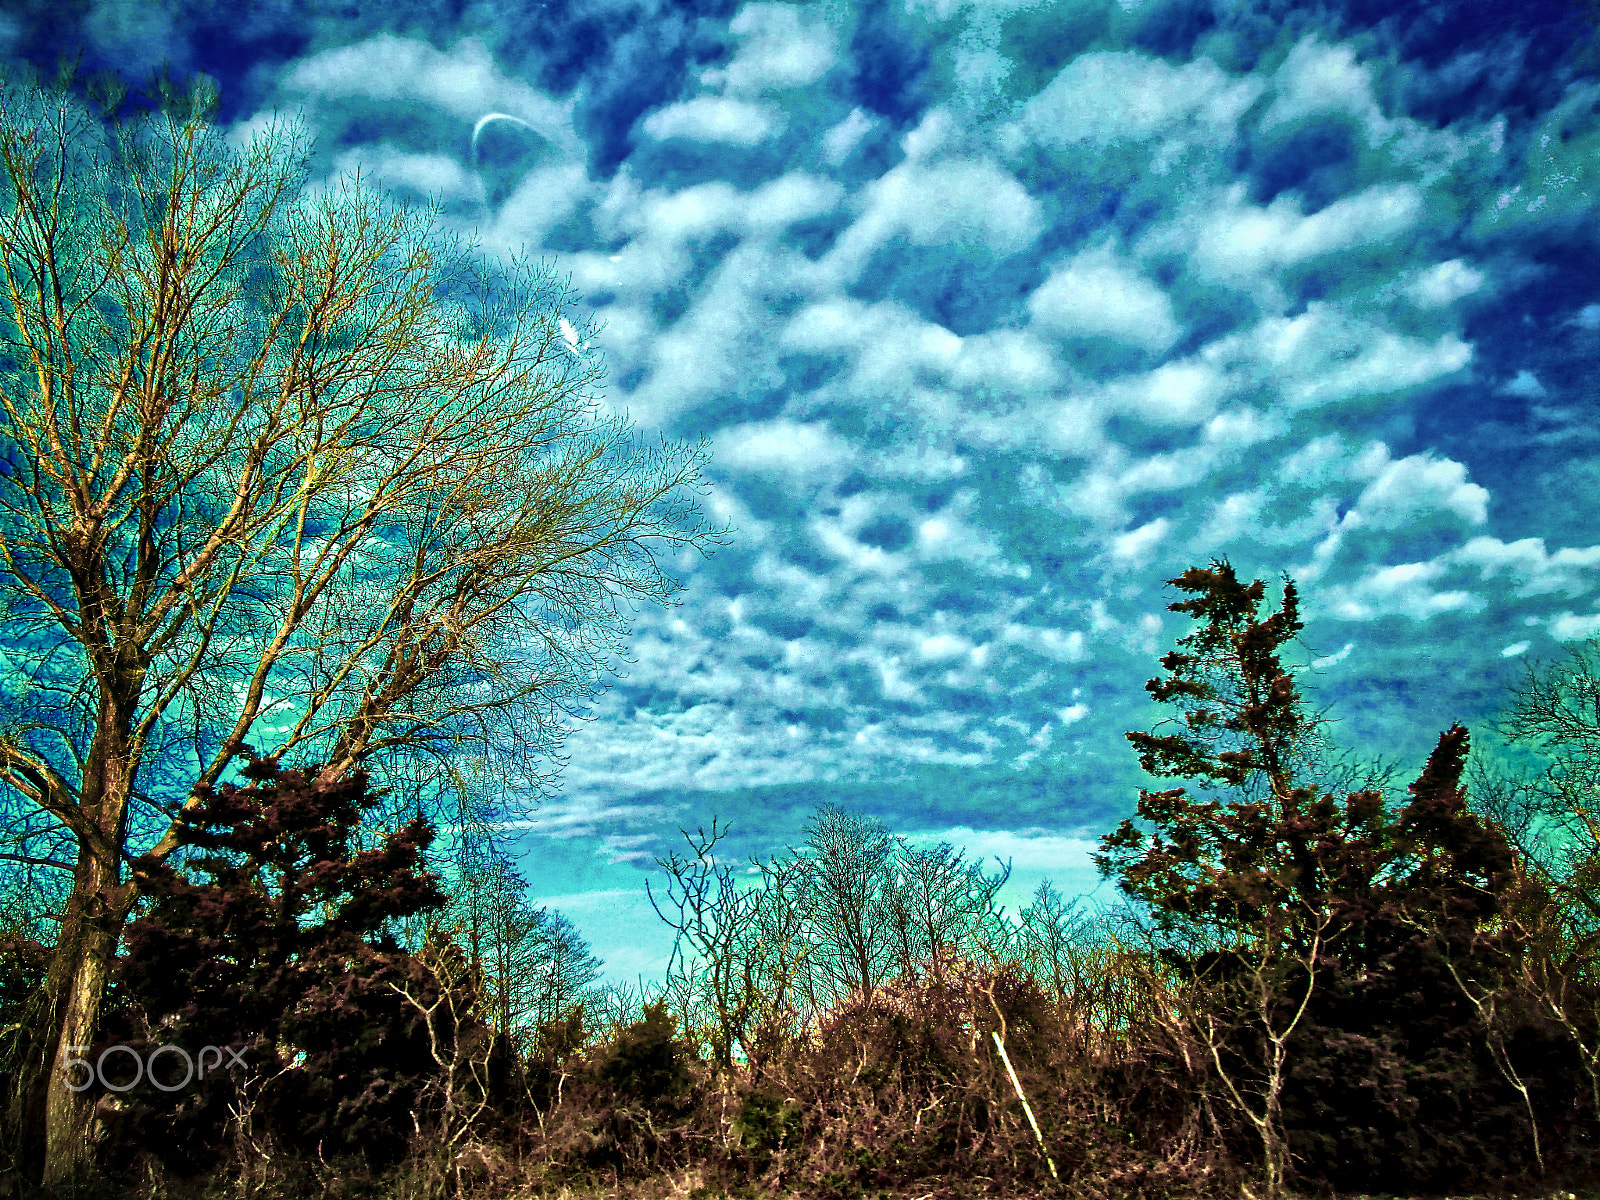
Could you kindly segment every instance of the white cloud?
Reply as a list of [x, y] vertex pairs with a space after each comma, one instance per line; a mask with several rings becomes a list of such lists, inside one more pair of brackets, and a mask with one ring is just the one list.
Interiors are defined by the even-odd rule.
[[800, 171], [792, 171], [777, 179], [770, 181], [740, 200], [748, 228], [763, 231], [777, 231], [797, 222], [826, 214], [837, 208], [843, 197], [843, 188], [833, 181]]
[[[1322, 484], [1333, 478], [1346, 478], [1349, 465], [1349, 453], [1343, 439], [1338, 434], [1328, 434], [1316, 438], [1280, 462], [1276, 473], [1278, 480], [1312, 486]], [[1381, 450], [1384, 461], [1388, 460], [1387, 448], [1380, 443], [1373, 443]]]
[[973, 648], [972, 643], [961, 637], [945, 633], [925, 637], [919, 644], [919, 651], [925, 659], [942, 660], [960, 657], [970, 653]]
[[1561, 641], [1567, 641], [1593, 638], [1600, 634], [1600, 614], [1581, 616], [1567, 611], [1550, 620], [1548, 627], [1552, 636]]
[[1016, 253], [1031, 244], [1041, 230], [1040, 207], [1016, 180], [986, 160], [946, 162], [926, 168], [896, 168], [873, 185], [872, 212], [879, 213], [913, 245], [981, 248], [1001, 256]]
[[908, 840], [919, 843], [945, 841], [967, 850], [970, 860], [987, 861], [997, 858], [1010, 863], [1015, 870], [1030, 872], [1050, 872], [1076, 868], [1093, 870], [1091, 856], [1100, 849], [1098, 842], [1091, 839], [1066, 836], [1038, 831], [978, 830], [968, 827], [957, 827], [939, 831], [914, 832], [907, 835]]
[[1501, 657], [1509, 658], [1519, 656], [1527, 651], [1531, 646], [1531, 641], [1527, 640], [1522, 640], [1506, 646], [1500, 652]]
[[[1348, 539], [1369, 532], [1379, 533], [1407, 528], [1430, 513], [1445, 512], [1473, 525], [1486, 522], [1489, 491], [1468, 481], [1465, 466], [1452, 460], [1436, 458], [1429, 452], [1391, 461], [1386, 444], [1370, 442], [1353, 454], [1335, 434], [1312, 441], [1280, 465], [1277, 478], [1282, 482], [1322, 488], [1348, 481], [1364, 481], [1366, 486], [1342, 518], [1334, 520], [1334, 498], [1338, 491], [1322, 495], [1315, 503], [1319, 521], [1302, 528], [1310, 535], [1318, 525], [1325, 534], [1309, 562], [1295, 567], [1292, 573], [1304, 583], [1321, 579]], [[1428, 565], [1430, 578], [1456, 563], [1449, 555]], [[1350, 602], [1360, 607], [1359, 598]]]
[[1165, 350], [1181, 334], [1168, 295], [1116, 255], [1109, 242], [1057, 266], [1046, 280], [1029, 298], [1028, 306], [1036, 321], [1061, 334], [1090, 337], [1101, 336], [1152, 351]]
[[919, 372], [936, 372], [943, 375], [956, 368], [961, 356], [964, 340], [944, 327], [928, 321], [897, 301], [868, 303], [841, 296], [806, 306], [792, 317], [779, 337], [782, 345], [790, 349], [837, 355], [854, 360], [853, 390], [880, 402], [907, 389]]
[[[1375, 435], [1407, 425], [1404, 391], [1462, 369], [1473, 357], [1451, 304], [1487, 289], [1501, 251], [1443, 261], [1427, 174], [1439, 164], [1398, 148], [1404, 122], [1384, 123], [1371, 86], [1392, 65], [1306, 38], [1275, 73], [1238, 79], [1205, 58], [1181, 66], [1136, 51], [1077, 55], [1037, 97], [1011, 109], [1010, 138], [1063, 153], [1003, 157], [1006, 90], [950, 82], [955, 43], [986, 87], [1004, 78], [1000, 28], [984, 13], [936, 44], [924, 117], [894, 145], [882, 120], [840, 101], [838, 16], [828, 7], [754, 3], [726, 24], [732, 56], [701, 74], [704, 95], [645, 115], [645, 134], [733, 147], [794, 133], [795, 162], [726, 152], [688, 187], [655, 150], [592, 182], [578, 161], [539, 164], [481, 232], [490, 244], [594, 232], [593, 244], [560, 260], [601, 313], [617, 410], [713, 434], [711, 511], [736, 523], [747, 550], [689, 569], [690, 601], [666, 619], [642, 613], [627, 682], [680, 701], [637, 714], [608, 708], [573, 739], [567, 786], [592, 795], [812, 778], [900, 760], [1023, 765], [1016, 742], [1058, 756], [1098, 724], [1085, 698], [1125, 674], [1123, 652], [1160, 652], [1160, 571], [1224, 545], [1263, 574], [1320, 541], [1326, 584], [1307, 593], [1323, 621], [1473, 611], [1513, 590], [1585, 596], [1548, 624], [1555, 635], [1587, 631], [1600, 552], [1478, 537], [1446, 553], [1410, 549], [1420, 539], [1484, 530], [1489, 496], [1462, 464], [1423, 450], [1397, 460]], [[514, 84], [484, 71], [471, 44], [445, 55], [392, 37], [369, 42], [365, 59], [318, 56], [291, 73], [311, 101], [358, 95], [437, 105], [469, 122], [491, 109], [526, 114]], [[1270, 111], [1267, 124], [1343, 113], [1392, 138], [1362, 155], [1356, 192], [1311, 215], [1291, 197], [1253, 205], [1234, 152], [1240, 124]], [[378, 147], [388, 178], [442, 194], [475, 182], [449, 159]], [[845, 213], [852, 221], [819, 260], [785, 244], [790, 225]], [[1365, 679], [1382, 657], [1325, 633], [1321, 667]], [[1170, 362], [1191, 311], [1233, 330]], [[1073, 339], [1105, 339], [1158, 357], [1107, 380], [1109, 355]], [[1302, 306], [1284, 272], [1315, 261], [1320, 298]], [[611, 827], [613, 851], [640, 855], [645, 828]], [[1114, 219], [1095, 212], [1108, 177], [1126, 197]], [[807, 506], [797, 515], [758, 501], [776, 488]], [[1257, 317], [1213, 282], [1265, 301]], [[975, 293], [994, 296], [992, 320], [963, 303]], [[1360, 247], [1385, 245], [1380, 283]], [[885, 247], [897, 272], [864, 277]], [[766, 419], [717, 428], [757, 404]], [[1005, 557], [1022, 540], [1034, 575]], [[967, 689], [973, 704], [947, 704], [949, 687]], [[828, 712], [810, 728], [794, 711]], [[1152, 177], [1181, 161], [1182, 179]]]
[[646, 118], [642, 127], [647, 136], [660, 141], [676, 138], [698, 142], [721, 143], [747, 147], [757, 145], [783, 130], [786, 123], [781, 112], [770, 105], [721, 96], [700, 96], [661, 109]]
[[966, 253], [1006, 256], [1023, 250], [1036, 239], [1042, 227], [1041, 207], [1014, 178], [987, 159], [956, 159], [926, 165], [908, 160], [868, 185], [863, 213], [839, 238], [824, 262], [828, 272], [841, 282], [853, 280], [865, 266], [872, 251], [896, 236], [917, 247], [950, 247]]
[[1417, 306], [1425, 308], [1441, 308], [1479, 290], [1485, 281], [1485, 274], [1460, 259], [1451, 259], [1437, 264], [1417, 274], [1406, 288], [1406, 294]]
[[[351, 45], [323, 51], [293, 65], [281, 81], [286, 90], [316, 98], [357, 97], [374, 100], [416, 100], [433, 105], [471, 123], [489, 112], [502, 112], [517, 118], [567, 153], [581, 158], [584, 148], [571, 127], [572, 100], [558, 102], [501, 72], [489, 48], [477, 38], [464, 38], [448, 51], [440, 51], [420, 40], [383, 33]], [[463, 129], [462, 145], [467, 145], [467, 131]]]
[[737, 426], [720, 431], [716, 438], [715, 463], [737, 471], [795, 476], [832, 472], [848, 464], [855, 452], [848, 442], [832, 433], [825, 422], [797, 423], [786, 419]]
[[1527, 399], [1538, 399], [1548, 395], [1547, 390], [1530, 369], [1522, 369], [1500, 389], [1503, 393]]
[[988, 392], [1009, 391], [1031, 395], [1046, 391], [1058, 382], [1061, 372], [1052, 350], [1035, 334], [1029, 331], [1002, 328], [960, 339], [959, 354], [948, 364], [949, 377], [957, 386], [982, 389]]
[[1231, 390], [1261, 389], [1278, 396], [1294, 408], [1309, 408], [1406, 390], [1458, 371], [1470, 362], [1473, 348], [1449, 332], [1431, 342], [1395, 333], [1373, 319], [1360, 318], [1327, 302], [1313, 301], [1296, 317], [1268, 317], [1252, 328], [1208, 344], [1198, 357], [1228, 370]]
[[828, 131], [823, 140], [822, 151], [823, 160], [833, 166], [839, 166], [876, 122], [868, 116], [859, 108], [854, 108], [847, 117]]
[[701, 79], [709, 87], [723, 86], [732, 94], [761, 94], [803, 87], [818, 81], [832, 66], [837, 56], [832, 32], [820, 18], [819, 12], [792, 3], [747, 3], [732, 20], [728, 29], [739, 45], [728, 66], [706, 70]]
[[1448, 459], [1437, 459], [1425, 453], [1387, 463], [1361, 494], [1356, 506], [1361, 524], [1374, 529], [1390, 530], [1401, 528], [1423, 513], [1443, 509], [1472, 524], [1483, 524], [1487, 518], [1488, 490], [1468, 482], [1465, 465]]
[[1380, 127], [1383, 119], [1373, 93], [1370, 67], [1356, 63], [1352, 48], [1347, 45], [1325, 45], [1313, 33], [1301, 40], [1290, 52], [1274, 76], [1273, 82], [1276, 98], [1262, 120], [1263, 129], [1322, 113], [1342, 112], [1358, 118], [1370, 128]]
[[1081, 662], [1091, 657], [1085, 634], [1080, 630], [1063, 631], [1052, 627], [1007, 623], [1000, 634], [1002, 641], [1021, 645], [1044, 657], [1065, 663]]
[[[128, 70], [136, 70], [158, 61], [187, 58], [187, 39], [183, 28], [188, 22], [175, 21], [176, 10], [157, 4], [96, 4], [89, 7], [83, 29], [104, 59]], [[0, 26], [0, 32], [9, 24], [8, 20]]]
[[1156, 548], [1169, 532], [1172, 523], [1162, 516], [1115, 538], [1111, 547], [1112, 556], [1125, 565], [1137, 567], [1147, 562], [1154, 553]]
[[491, 223], [482, 233], [484, 243], [512, 251], [540, 246], [549, 232], [565, 221], [595, 190], [582, 163], [564, 162], [529, 172], [495, 212]]
[[[1273, 415], [1242, 408], [1220, 413], [1206, 421], [1199, 441], [1164, 454], [1133, 455], [1118, 445], [1103, 444], [1090, 467], [1055, 496], [1039, 495], [1039, 501], [1077, 519], [1087, 519], [1099, 527], [1104, 538], [1127, 520], [1126, 503], [1129, 497], [1140, 492], [1187, 492], [1220, 468], [1235, 461], [1250, 447], [1280, 434], [1282, 422]], [[1142, 543], [1128, 533], [1127, 551], [1136, 557]]]
[[752, 389], [780, 389], [785, 377], [771, 350], [771, 326], [766, 301], [775, 292], [803, 285], [805, 260], [798, 252], [764, 242], [747, 241], [730, 250], [695, 292], [693, 305], [647, 347], [648, 377], [627, 399], [640, 418], [660, 426], [690, 407], [705, 404], [711, 397], [746, 393]]
[[1323, 670], [1339, 664], [1349, 656], [1355, 647], [1355, 642], [1347, 642], [1341, 649], [1334, 654], [1318, 658], [1312, 661], [1311, 666], [1316, 669]]
[[1037, 95], [1025, 104], [1019, 127], [1041, 145], [1058, 149], [1078, 143], [1145, 142], [1164, 135], [1214, 143], [1225, 140], [1265, 85], [1253, 78], [1234, 80], [1205, 57], [1175, 68], [1162, 60], [1131, 51], [1095, 51], [1077, 56]]
[[969, 517], [977, 496], [971, 489], [963, 489], [940, 511], [917, 524], [915, 543], [918, 558], [924, 562], [961, 561], [1003, 571], [1008, 569], [1000, 562], [1000, 553], [991, 536], [971, 522]]
[[1166, 364], [1148, 373], [1123, 379], [1108, 386], [1102, 394], [1104, 407], [1112, 411], [1122, 411], [1156, 424], [1194, 425], [1210, 417], [1218, 400], [1227, 391], [1222, 373], [1206, 362], [1190, 359]]
[[1466, 591], [1434, 591], [1431, 585], [1444, 574], [1446, 566], [1438, 562], [1401, 564], [1372, 570], [1352, 584], [1334, 585], [1323, 588], [1321, 602], [1332, 615], [1347, 620], [1363, 621], [1391, 615], [1403, 615], [1419, 621], [1445, 612], [1482, 610], [1485, 601]]
[[671, 192], [649, 192], [637, 198], [635, 207], [625, 219], [629, 225], [651, 240], [670, 242], [701, 240], [741, 223], [748, 199], [726, 182], [714, 181]]
[[335, 155], [332, 164], [336, 172], [369, 176], [390, 187], [402, 187], [447, 201], [463, 199], [482, 200], [484, 193], [482, 182], [466, 170], [458, 160], [442, 154], [421, 154], [402, 151], [387, 143], [350, 148]]
[[1516, 594], [1523, 597], [1560, 592], [1575, 598], [1595, 585], [1594, 572], [1600, 568], [1600, 545], [1583, 548], [1563, 548], [1549, 554], [1542, 538], [1531, 537], [1508, 543], [1488, 535], [1472, 539], [1449, 555], [1453, 563], [1479, 568], [1481, 578], [1487, 580], [1505, 572], [1517, 583]]
[[1295, 264], [1342, 251], [1387, 243], [1411, 231], [1423, 214], [1421, 193], [1413, 183], [1376, 184], [1352, 196], [1345, 197], [1308, 216], [1301, 214], [1299, 200], [1286, 192], [1265, 208], [1245, 202], [1245, 184], [1232, 185], [1219, 206], [1201, 217], [1195, 232], [1193, 259], [1200, 278], [1216, 281], [1249, 282]]

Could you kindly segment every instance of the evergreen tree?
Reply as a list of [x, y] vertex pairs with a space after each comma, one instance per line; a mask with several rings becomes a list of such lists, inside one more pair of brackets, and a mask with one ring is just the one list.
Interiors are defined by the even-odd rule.
[[[1167, 674], [1145, 685], [1154, 698], [1179, 708], [1168, 730], [1128, 733], [1147, 773], [1189, 781], [1193, 788], [1140, 792], [1137, 815], [1150, 831], [1128, 820], [1104, 839], [1096, 864], [1151, 913], [1163, 955], [1198, 987], [1197, 1022], [1214, 1031], [1214, 1066], [1271, 1160], [1342, 1187], [1377, 1185], [1437, 1188], [1535, 1166], [1531, 1132], [1540, 1119], [1508, 1076], [1504, 1037], [1486, 1028], [1480, 1001], [1514, 970], [1521, 948], [1496, 916], [1511, 875], [1513, 856], [1501, 832], [1469, 811], [1461, 782], [1469, 735], [1459, 724], [1446, 731], [1398, 812], [1377, 789], [1326, 795], [1316, 784], [1321, 739], [1282, 655], [1301, 629], [1296, 588], [1286, 580], [1277, 611], [1263, 610], [1264, 582], [1241, 583], [1227, 561], [1215, 561], [1169, 582], [1192, 597], [1169, 606], [1201, 623], [1160, 661]], [[1523, 1061], [1540, 1061], [1546, 1044], [1527, 1028], [1521, 1032]]]
[[426, 1023], [401, 989], [428, 1005], [439, 998], [440, 980], [394, 939], [393, 922], [442, 908], [447, 900], [423, 865], [434, 830], [420, 817], [363, 852], [354, 845], [362, 814], [377, 802], [362, 771], [330, 782], [314, 769], [280, 770], [276, 760], [251, 757], [242, 772], [250, 787], [197, 788], [198, 806], [185, 812], [179, 839], [197, 883], [172, 866], [145, 857], [134, 864], [141, 889], [153, 902], [147, 914], [129, 926], [116, 978], [124, 1014], [143, 1013], [142, 1030], [126, 1015], [106, 1032], [142, 1054], [160, 1044], [179, 1047], [198, 1060], [203, 1046], [221, 1047], [221, 1064], [183, 1088], [166, 1091], [185, 1071], [180, 1055], [164, 1055], [160, 1072], [124, 1096], [123, 1141], [152, 1151], [180, 1170], [193, 1171], [213, 1163], [222, 1148], [231, 1110], [249, 1114], [247, 1133], [325, 1156], [359, 1151], [377, 1166], [399, 1157], [438, 1070]]

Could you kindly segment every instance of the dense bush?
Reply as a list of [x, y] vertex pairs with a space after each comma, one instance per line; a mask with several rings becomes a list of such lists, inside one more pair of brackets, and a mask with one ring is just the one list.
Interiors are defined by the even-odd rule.
[[[457, 1038], [485, 1040], [488, 1033], [471, 1022], [442, 1029], [425, 1014], [443, 1003], [439, 964], [457, 964], [449, 978], [466, 979], [459, 950], [435, 938], [430, 962], [406, 952], [388, 929], [392, 921], [439, 908], [444, 900], [432, 876], [420, 870], [433, 831], [419, 821], [387, 836], [375, 850], [357, 851], [351, 843], [362, 812], [372, 804], [363, 773], [321, 783], [313, 770], [281, 772], [274, 761], [252, 759], [244, 772], [252, 786], [199, 791], [200, 804], [185, 815], [181, 845], [193, 851], [184, 871], [142, 860], [134, 865], [152, 908], [128, 929], [112, 1011], [100, 1047], [123, 1043], [142, 1057], [159, 1045], [176, 1046], [197, 1058], [206, 1046], [222, 1048], [222, 1068], [170, 1093], [161, 1089], [179, 1080], [147, 1080], [103, 1105], [112, 1115], [111, 1160], [142, 1148], [182, 1173], [213, 1166], [229, 1147], [229, 1130], [254, 1141], [306, 1148], [321, 1157], [358, 1156], [379, 1167], [401, 1159]], [[462, 994], [443, 1008], [467, 1014], [471, 998]], [[169, 1073], [186, 1069], [176, 1054], [162, 1063]]]

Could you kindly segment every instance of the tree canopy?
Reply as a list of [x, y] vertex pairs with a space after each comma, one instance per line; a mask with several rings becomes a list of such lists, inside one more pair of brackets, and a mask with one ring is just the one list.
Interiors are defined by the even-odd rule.
[[328, 781], [365, 768], [387, 798], [390, 827], [423, 805], [452, 801], [463, 824], [551, 779], [565, 719], [591, 695], [621, 650], [635, 604], [670, 599], [678, 587], [664, 559], [718, 541], [696, 502], [705, 450], [673, 443], [646, 444], [598, 399], [599, 360], [573, 353], [560, 334], [570, 295], [549, 271], [521, 261], [494, 265], [442, 233], [430, 212], [400, 208], [356, 178], [310, 181], [307, 138], [293, 122], [270, 125], [236, 148], [205, 121], [206, 104], [179, 105], [110, 125], [58, 94], [10, 86], [0, 96], [0, 611], [7, 671], [0, 681], [0, 804], [11, 862], [71, 880], [48, 980], [50, 1011], [13, 1110], [45, 1114], [46, 1174], [62, 1179], [80, 1164], [88, 1111], [54, 1071], [62, 1045], [89, 1043], [118, 937], [139, 890], [124, 868], [140, 852], [163, 858], [179, 846], [178, 815], [224, 777], [236, 742], [320, 767]]

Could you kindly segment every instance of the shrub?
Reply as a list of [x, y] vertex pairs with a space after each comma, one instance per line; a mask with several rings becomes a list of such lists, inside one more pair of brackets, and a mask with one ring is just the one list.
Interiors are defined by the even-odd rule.
[[611, 1087], [619, 1100], [651, 1108], [674, 1109], [681, 1103], [691, 1084], [690, 1051], [677, 1032], [677, 1020], [668, 1012], [665, 999], [644, 1006], [642, 1019], [620, 1031], [602, 1059], [597, 1073], [600, 1080]]
[[[356, 1154], [378, 1167], [402, 1158], [440, 1068], [435, 1053], [453, 1054], [456, 1035], [472, 1036], [467, 1028], [432, 1029], [406, 991], [425, 1008], [441, 1000], [441, 979], [386, 931], [391, 920], [436, 910], [445, 903], [433, 877], [420, 870], [433, 830], [420, 820], [384, 838], [380, 847], [359, 853], [351, 844], [361, 813], [373, 803], [364, 773], [331, 782], [251, 756], [244, 773], [251, 786], [198, 790], [200, 804], [182, 817], [180, 845], [194, 852], [188, 867], [206, 881], [193, 882], [178, 870], [143, 858], [134, 865], [153, 908], [129, 927], [116, 978], [122, 1018], [107, 1024], [102, 1042], [123, 1041], [140, 1053], [166, 1043], [196, 1055], [206, 1046], [232, 1048], [244, 1061], [242, 1068], [216, 1071], [173, 1093], [142, 1083], [115, 1105], [120, 1145], [111, 1147], [113, 1162], [142, 1147], [182, 1173], [214, 1165], [233, 1131], [324, 1155]], [[464, 995], [449, 1006], [452, 1012], [469, 1012], [472, 998]]]

